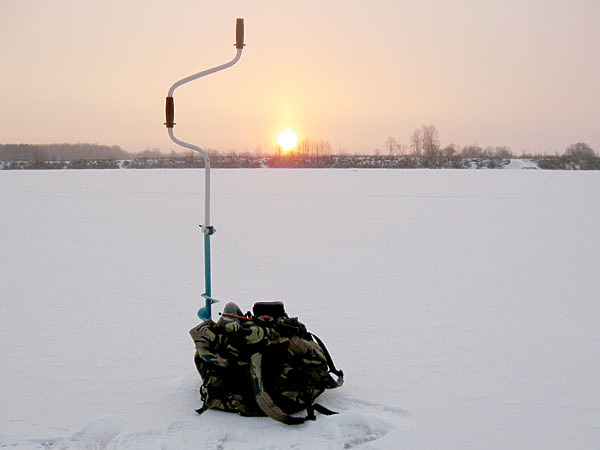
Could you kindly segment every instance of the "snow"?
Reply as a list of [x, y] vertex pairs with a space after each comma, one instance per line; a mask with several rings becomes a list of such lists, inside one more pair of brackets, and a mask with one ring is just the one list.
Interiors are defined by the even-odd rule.
[[515, 158], [511, 159], [510, 160], [509, 164], [504, 168], [506, 169], [539, 169], [537, 162], [535, 160], [527, 159], [513, 159]]
[[292, 428], [266, 418], [247, 418], [212, 410], [198, 417], [200, 380], [192, 363], [193, 345], [187, 331], [198, 322], [194, 314], [202, 302], [202, 258], [203, 170], [1, 171], [0, 343], [1, 369], [0, 447], [22, 449], [178, 449], [341, 448], [394, 449], [580, 449], [600, 448], [600, 378], [599, 279], [600, 174], [596, 172], [471, 170], [213, 170], [213, 295], [238, 302], [245, 311], [257, 300], [284, 300], [288, 309], [326, 342], [337, 366], [345, 371], [346, 385], [323, 395], [318, 402], [341, 413]]

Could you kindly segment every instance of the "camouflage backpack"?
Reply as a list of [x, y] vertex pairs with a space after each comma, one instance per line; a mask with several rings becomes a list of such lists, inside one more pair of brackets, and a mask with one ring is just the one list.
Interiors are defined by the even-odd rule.
[[[322, 341], [310, 332], [297, 319], [288, 317], [281, 302], [259, 302], [254, 305], [252, 317], [249, 312], [245, 317], [235, 303], [228, 303], [218, 323], [208, 320], [189, 331], [196, 345], [195, 363], [203, 382], [200, 392], [204, 405], [196, 412], [201, 413], [210, 408], [233, 412], [246, 416], [268, 416], [287, 424], [298, 424], [308, 420], [315, 420], [314, 411], [329, 415], [335, 413], [313, 402], [326, 389], [332, 389], [343, 385], [343, 372], [336, 369], [330, 356]], [[294, 417], [290, 415], [306, 409], [307, 417]], [[337, 379], [332, 378], [331, 373], [335, 374]]]

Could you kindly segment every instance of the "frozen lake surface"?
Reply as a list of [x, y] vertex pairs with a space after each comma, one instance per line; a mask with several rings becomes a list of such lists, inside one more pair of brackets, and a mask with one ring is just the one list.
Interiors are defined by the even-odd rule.
[[405, 170], [213, 170], [213, 296], [236, 301], [247, 311], [256, 300], [284, 300], [290, 315], [296, 315], [327, 343], [337, 365], [346, 372], [343, 388], [325, 393], [318, 401], [341, 413], [292, 428], [266, 418], [245, 418], [212, 410], [198, 417], [200, 380], [193, 365], [193, 344], [187, 331], [194, 326], [203, 288], [202, 235], [198, 226], [203, 220], [203, 170], [75, 171], [0, 171], [0, 250], [0, 339], [1, 371], [0, 448], [239, 449], [332, 449], [357, 447], [375, 449], [600, 449], [600, 271], [600, 172]]

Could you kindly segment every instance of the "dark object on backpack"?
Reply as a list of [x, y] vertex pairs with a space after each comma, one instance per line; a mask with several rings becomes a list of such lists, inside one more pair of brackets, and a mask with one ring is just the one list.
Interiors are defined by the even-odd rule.
[[253, 313], [254, 317], [267, 316], [272, 317], [276, 319], [281, 317], [288, 318], [288, 316], [285, 311], [283, 302], [279, 301], [272, 302], [256, 302], [253, 307]]
[[[315, 399], [327, 389], [337, 388], [343, 384], [343, 372], [336, 369], [330, 356], [322, 341], [307, 330], [305, 326], [295, 318], [288, 318], [282, 302], [259, 302], [253, 307], [254, 317], [244, 316], [234, 303], [227, 304], [224, 312], [218, 322], [206, 321], [189, 331], [196, 345], [195, 363], [203, 381], [200, 391], [204, 406], [196, 412], [201, 413], [210, 408], [233, 412], [246, 416], [268, 416], [287, 424], [298, 424], [308, 420], [315, 420], [314, 410], [323, 414], [336, 414], [326, 408], [314, 403]], [[307, 417], [294, 417], [290, 415], [306, 409]]]

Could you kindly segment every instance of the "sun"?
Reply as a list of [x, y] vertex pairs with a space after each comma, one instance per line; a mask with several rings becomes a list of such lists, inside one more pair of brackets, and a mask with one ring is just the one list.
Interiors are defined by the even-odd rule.
[[298, 144], [298, 136], [293, 130], [289, 129], [284, 129], [278, 134], [277, 138], [277, 142], [283, 151], [287, 152], [293, 150]]

